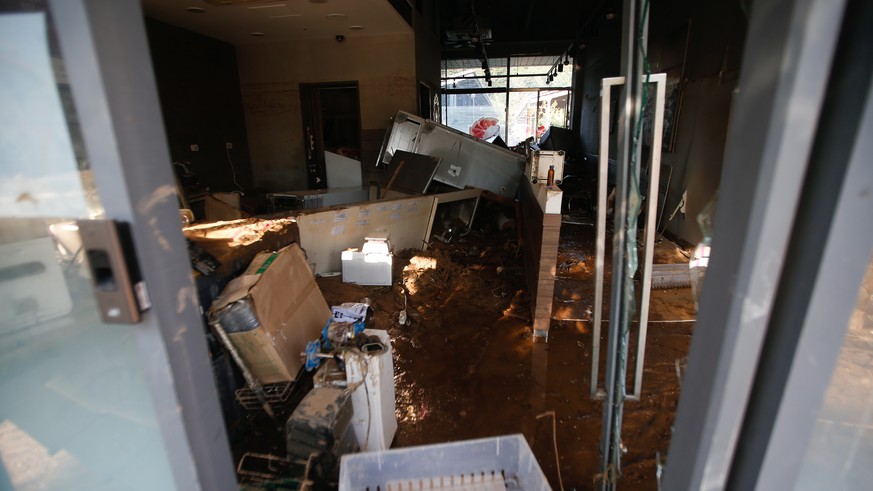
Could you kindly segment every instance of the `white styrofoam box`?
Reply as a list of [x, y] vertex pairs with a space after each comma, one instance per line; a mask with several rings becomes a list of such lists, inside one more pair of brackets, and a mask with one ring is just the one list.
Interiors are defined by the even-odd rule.
[[341, 461], [339, 491], [391, 490], [422, 491], [433, 489], [470, 490], [508, 490], [547, 491], [551, 488], [523, 435], [517, 434], [481, 439], [412, 447], [383, 451], [344, 455]]
[[390, 249], [390, 244], [387, 235], [365, 236], [365, 242], [361, 251], [355, 248], [346, 250], [341, 252], [343, 282], [363, 285], [388, 286], [392, 284], [393, 256]]
[[390, 255], [390, 245], [387, 235], [377, 235], [365, 237], [365, 242], [361, 251], [365, 254], [373, 254]]
[[555, 170], [555, 183], [560, 184], [563, 178], [563, 173], [565, 154], [564, 150], [555, 151], [539, 150], [532, 153], [529, 159], [526, 173], [532, 182], [544, 183], [547, 182], [548, 169], [553, 165]]
[[389, 254], [366, 254], [355, 249], [350, 249], [341, 252], [343, 282], [348, 283], [353, 283], [361, 285], [388, 286], [392, 284], [393, 255]]
[[387, 331], [366, 329], [362, 334], [377, 336], [386, 348], [380, 353], [368, 354], [350, 353], [345, 357], [347, 386], [351, 388], [357, 386], [352, 393], [352, 403], [353, 411], [352, 422], [361, 452], [389, 449], [397, 429], [397, 422], [395, 412], [395, 396], [393, 364], [391, 343]]

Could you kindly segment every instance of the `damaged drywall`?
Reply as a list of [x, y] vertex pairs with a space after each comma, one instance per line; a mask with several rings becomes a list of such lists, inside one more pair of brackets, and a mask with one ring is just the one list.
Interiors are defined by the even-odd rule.
[[[415, 69], [413, 33], [393, 34], [351, 38], [339, 43], [332, 39], [250, 44], [237, 46], [241, 87], [252, 160], [255, 184], [270, 191], [283, 191], [307, 188], [299, 84], [325, 82], [358, 81], [362, 134], [367, 135], [375, 131], [383, 132], [398, 109], [414, 111], [416, 106], [417, 88]], [[381, 141], [374, 138], [363, 138], [361, 153], [366, 156], [375, 154]]]

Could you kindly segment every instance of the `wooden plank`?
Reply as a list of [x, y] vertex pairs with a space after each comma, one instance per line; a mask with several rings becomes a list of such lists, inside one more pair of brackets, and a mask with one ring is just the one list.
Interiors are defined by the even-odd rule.
[[523, 242], [524, 266], [525, 278], [531, 298], [531, 311], [535, 336], [547, 337], [551, 319], [556, 271], [558, 246], [560, 235], [561, 217], [560, 213], [545, 213], [538, 200], [532, 186], [536, 186], [525, 180], [521, 201], [522, 221], [521, 225]]

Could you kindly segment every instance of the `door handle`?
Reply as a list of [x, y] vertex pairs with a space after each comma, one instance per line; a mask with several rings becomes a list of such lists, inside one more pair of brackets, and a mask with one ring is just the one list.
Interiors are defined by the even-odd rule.
[[113, 324], [134, 324], [140, 321], [142, 312], [151, 306], [134, 251], [132, 238], [128, 224], [107, 219], [100, 220], [78, 220], [77, 224], [85, 255], [90, 270], [93, 290], [103, 322]]

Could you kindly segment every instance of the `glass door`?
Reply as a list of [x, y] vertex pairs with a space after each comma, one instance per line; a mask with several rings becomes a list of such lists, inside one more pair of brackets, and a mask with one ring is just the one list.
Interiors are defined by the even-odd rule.
[[[162, 349], [144, 348], [160, 329], [161, 320], [147, 312], [139, 326], [103, 323], [91, 285], [91, 273], [78, 231], [77, 219], [120, 218], [107, 212], [105, 193], [131, 198], [131, 189], [118, 175], [92, 164], [100, 158], [85, 133], [94, 133], [93, 119], [111, 122], [112, 116], [95, 107], [76, 107], [75, 89], [68, 72], [72, 62], [64, 63], [66, 36], [59, 35], [52, 22], [76, 23], [75, 36], [92, 35], [100, 25], [60, 14], [39, 1], [0, 1], [0, 490], [147, 490], [194, 489], [210, 487], [210, 477], [204, 477], [192, 431], [179, 414], [189, 404], [175, 399], [173, 378], [184, 379]], [[138, 2], [125, 1], [101, 6], [89, 5], [92, 14], [100, 9], [104, 22], [120, 22], [112, 13], [123, 9], [123, 16], [142, 32]], [[222, 429], [209, 435], [219, 452], [228, 448]], [[188, 261], [183, 248], [164, 251], [167, 259]], [[64, 7], [84, 14], [86, 1], [75, 1]], [[154, 260], [140, 256], [140, 268], [155, 270]], [[109, 90], [97, 87], [97, 94], [107, 100]], [[129, 62], [150, 65], [146, 50], [144, 58]], [[214, 475], [232, 477], [232, 470], [222, 470]], [[125, 163], [127, 155], [122, 150], [115, 160]], [[117, 135], [101, 133], [96, 138], [110, 139]], [[139, 116], [133, 107], [127, 115], [134, 119]], [[156, 234], [160, 218], [150, 224]]]

